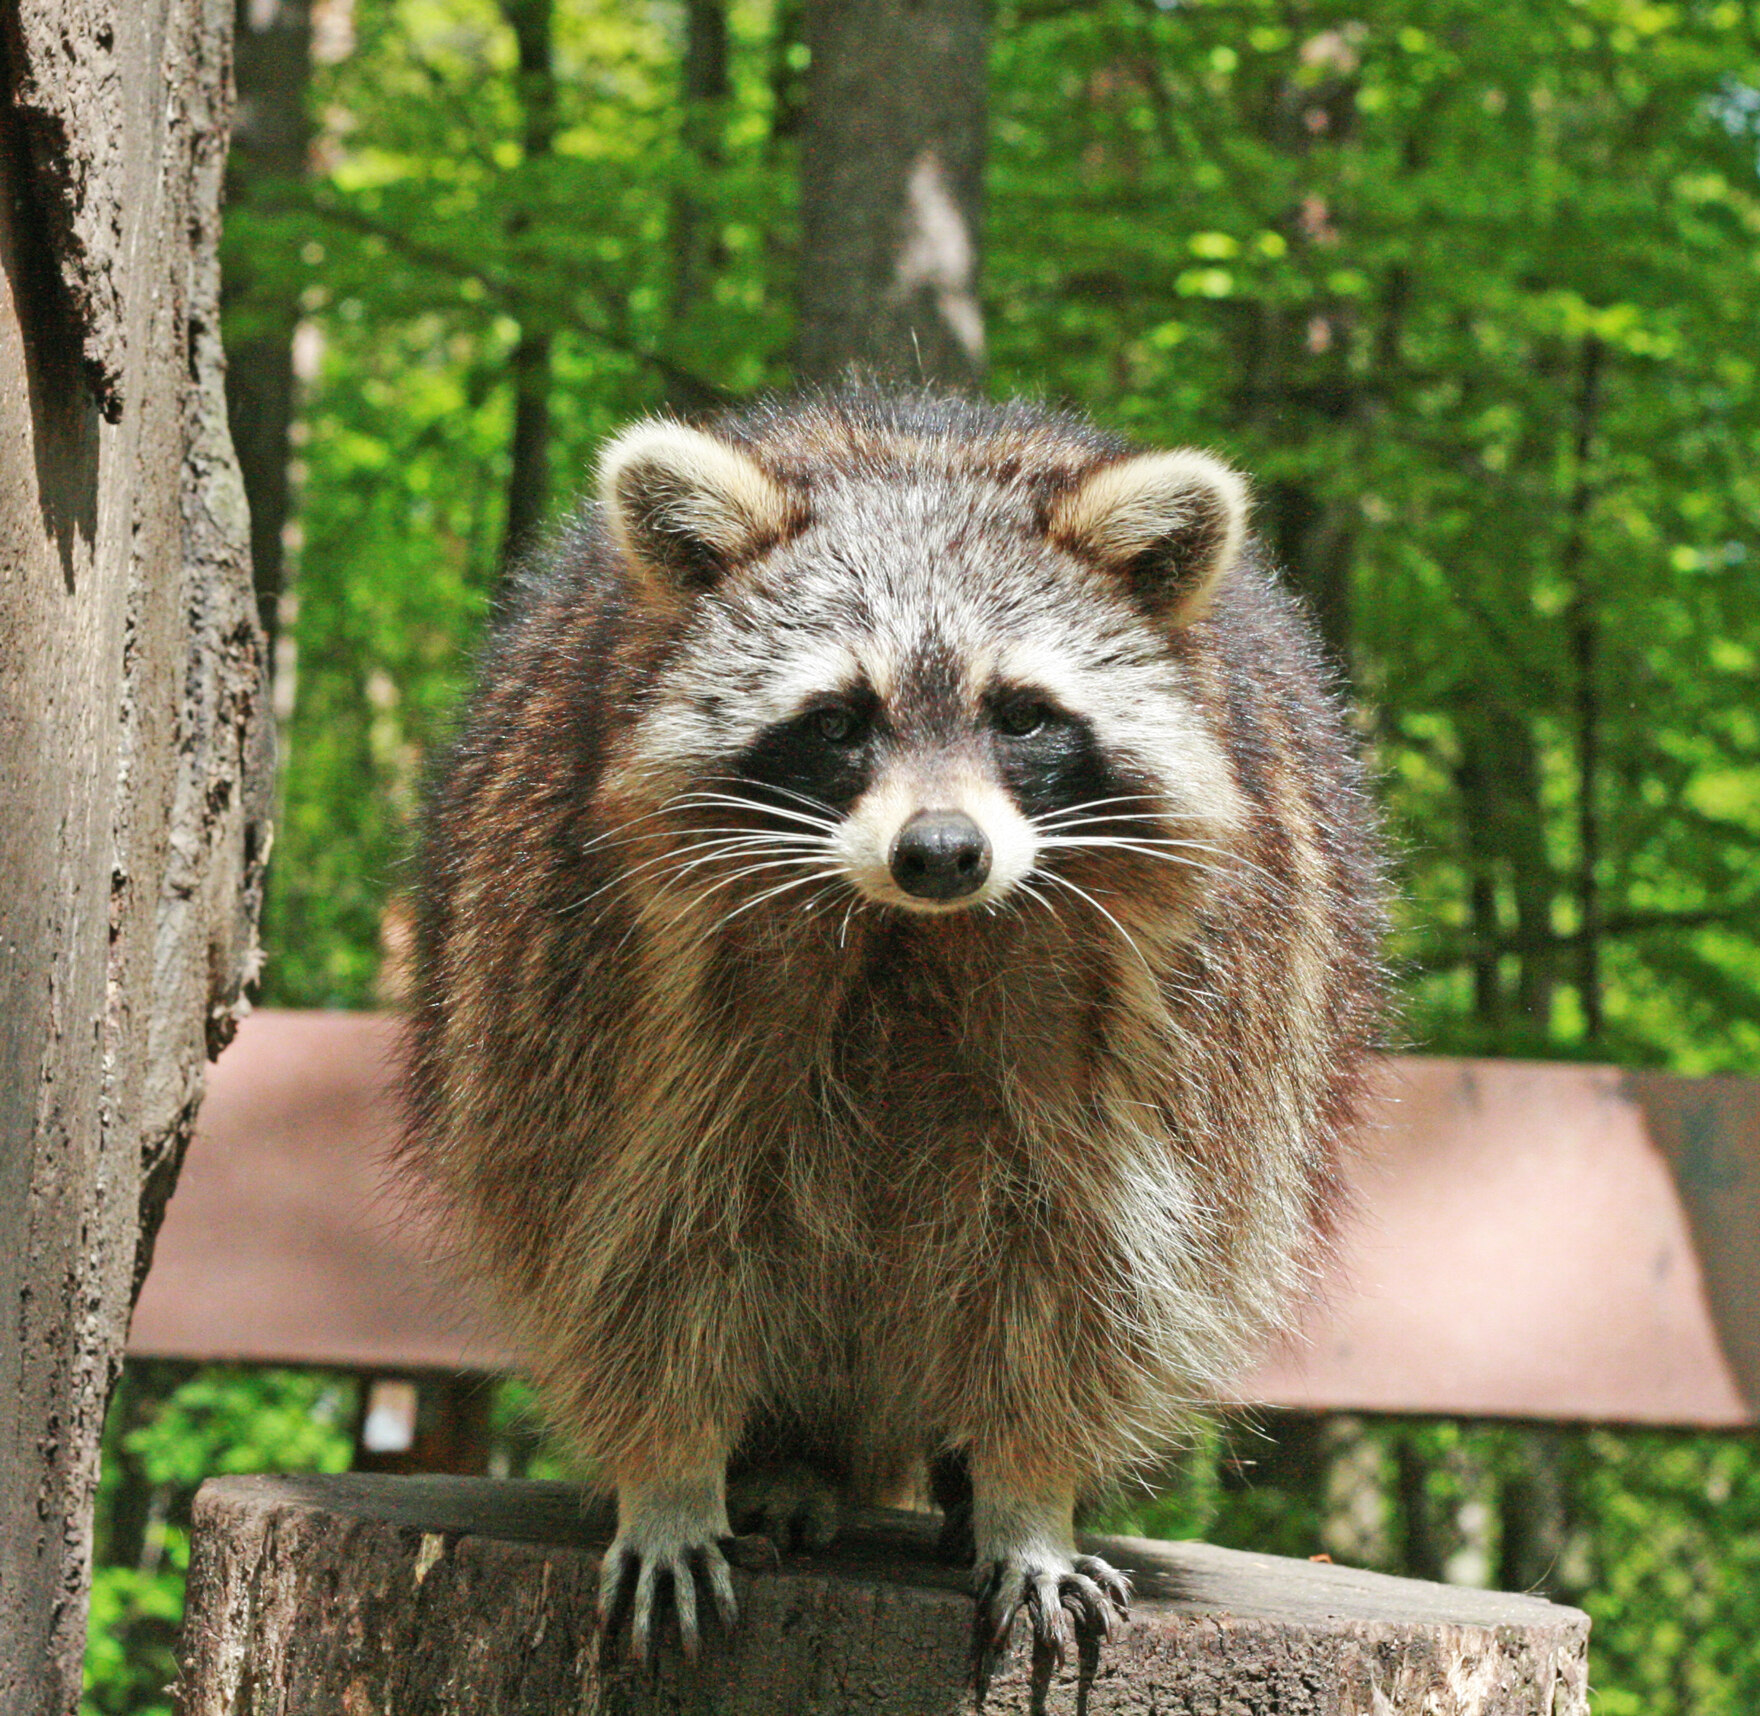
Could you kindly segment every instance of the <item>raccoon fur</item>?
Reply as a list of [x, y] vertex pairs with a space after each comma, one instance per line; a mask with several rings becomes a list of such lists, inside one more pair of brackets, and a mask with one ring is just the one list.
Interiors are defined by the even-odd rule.
[[899, 1496], [925, 1464], [977, 1571], [980, 1672], [1024, 1607], [1041, 1654], [1099, 1639], [1128, 1600], [1123, 1579], [1074, 1543], [1075, 1505], [1157, 1458], [1290, 1314], [1325, 1242], [1379, 1010], [1380, 865], [1357, 761], [1304, 618], [1254, 558], [1243, 479], [1202, 452], [1138, 452], [1078, 419], [1029, 407], [853, 390], [690, 426], [640, 422], [605, 447], [589, 504], [533, 575], [488, 655], [461, 739], [437, 781], [427, 834], [406, 1156], [449, 1205], [458, 1255], [498, 1291], [557, 1426], [618, 1500], [618, 1535], [603, 1564], [603, 1616], [651, 1654], [668, 1604], [692, 1653], [703, 1605], [734, 1619], [724, 1544], [741, 1518], [822, 1536], [829, 1492], [854, 1505]]

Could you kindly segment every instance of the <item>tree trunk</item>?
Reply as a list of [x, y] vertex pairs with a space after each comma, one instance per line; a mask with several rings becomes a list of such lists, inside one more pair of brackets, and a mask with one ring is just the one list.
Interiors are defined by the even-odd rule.
[[1497, 862], [1499, 854], [1493, 837], [1495, 784], [1471, 723], [1462, 722], [1462, 755], [1454, 773], [1460, 808], [1463, 862], [1468, 884], [1469, 928], [1473, 950], [1471, 958], [1475, 1018], [1489, 1031], [1499, 1030], [1505, 1021], [1505, 1002], [1498, 942], [1501, 938], [1497, 897]]
[[1567, 1561], [1572, 1524], [1571, 1473], [1559, 1433], [1551, 1428], [1512, 1431], [1513, 1457], [1502, 1475], [1499, 1494], [1499, 1554], [1496, 1582], [1499, 1589], [1572, 1599]]
[[[181, 1678], [184, 1716], [384, 1716], [569, 1711], [641, 1716], [964, 1716], [972, 1710], [970, 1571], [935, 1560], [936, 1523], [924, 1515], [874, 1514], [852, 1521], [832, 1549], [734, 1575], [742, 1621], [730, 1640], [713, 1628], [695, 1670], [669, 1648], [653, 1676], [600, 1647], [593, 1623], [598, 1563], [611, 1531], [565, 1484], [350, 1476], [335, 1478], [229, 1478], [212, 1481], [198, 1494]], [[1586, 1716], [1586, 1615], [1542, 1601], [1186, 1543], [1117, 1539], [1095, 1545], [1133, 1578], [1133, 1617], [1102, 1649], [1097, 1673], [1072, 1661], [1039, 1686], [1020, 1643], [988, 1688], [987, 1715], [1228, 1711], [1237, 1716], [1348, 1716], [1424, 1711], [1430, 1716]]]
[[1263, 527], [1281, 568], [1312, 611], [1332, 664], [1339, 673], [1349, 675], [1353, 626], [1350, 578], [1356, 543], [1352, 508], [1322, 501], [1307, 483], [1277, 482], [1266, 486]]
[[548, 454], [550, 433], [551, 335], [547, 330], [532, 328], [522, 332], [510, 361], [514, 409], [504, 533], [500, 559], [501, 574], [504, 579], [527, 550], [537, 542], [549, 496]]
[[725, 0], [687, 0], [685, 45], [680, 76], [681, 126], [686, 172], [673, 197], [673, 231], [675, 266], [673, 321], [676, 329], [683, 329], [707, 291], [722, 257], [701, 188], [723, 165], [722, 129], [730, 90], [728, 29]]
[[[513, 388], [513, 429], [500, 567], [503, 580], [537, 539], [549, 499], [550, 400], [553, 330], [535, 300], [529, 298], [520, 311], [521, 331], [510, 365]], [[546, 160], [552, 152], [556, 128], [557, 94], [554, 66], [554, 20], [552, 0], [502, 0], [502, 10], [516, 38], [523, 119], [522, 148], [530, 186], [532, 164]], [[534, 225], [530, 209], [519, 208], [510, 216], [509, 229], [515, 255]]]
[[[289, 455], [296, 396], [292, 345], [300, 311], [294, 273], [288, 265], [264, 279], [246, 245], [227, 245], [224, 302], [230, 336], [226, 377], [227, 414], [249, 506], [251, 563], [259, 617], [273, 662], [281, 595], [286, 582], [285, 531], [289, 515]], [[305, 175], [310, 129], [305, 109], [311, 50], [310, 0], [238, 0], [236, 11], [236, 113], [226, 185], [226, 207], [232, 212], [284, 200]]]
[[984, 372], [984, 332], [978, 294], [982, 171], [985, 137], [988, 24], [985, 0], [952, 0], [930, 7], [903, 0], [811, 0], [807, 7], [808, 99], [802, 134], [802, 248], [800, 282], [799, 374], [804, 382], [832, 381], [854, 364], [895, 380], [973, 385]]
[[1603, 1033], [1603, 1013], [1599, 951], [1602, 915], [1598, 873], [1603, 853], [1597, 799], [1600, 772], [1599, 609], [1596, 590], [1587, 574], [1587, 525], [1592, 500], [1591, 461], [1597, 432], [1605, 348], [1593, 334], [1582, 341], [1571, 445], [1573, 481], [1566, 505], [1566, 534], [1559, 566], [1574, 588], [1570, 617], [1579, 772], [1577, 811], [1579, 950], [1577, 978], [1585, 1039], [1593, 1044]]
[[771, 30], [768, 73], [772, 104], [768, 149], [772, 162], [778, 158], [781, 146], [793, 142], [800, 134], [807, 103], [805, 74], [798, 61], [806, 39], [805, 0], [774, 0]]
[[8, 1716], [65, 1716], [78, 1702], [100, 1431], [133, 1303], [193, 1123], [206, 1059], [230, 1037], [254, 954], [254, 924], [267, 845], [268, 729], [261, 712], [262, 646], [249, 581], [245, 503], [225, 424], [215, 248], [228, 116], [229, 13], [204, 0], [12, 0], [0, 9], [0, 435], [0, 1005], [0, 1436], [0, 1709]]
[[[1458, 712], [1463, 756], [1457, 771], [1463, 843], [1471, 889], [1476, 1010], [1481, 1023], [1496, 1031], [1515, 1026], [1530, 1047], [1540, 1047], [1549, 1036], [1553, 978], [1552, 917], [1554, 879], [1547, 848], [1538, 745], [1530, 722], [1522, 712], [1481, 700]], [[1520, 955], [1513, 996], [1505, 993], [1499, 946], [1511, 938]], [[1514, 913], [1514, 927], [1507, 938], [1499, 921], [1496, 886], [1507, 876]]]

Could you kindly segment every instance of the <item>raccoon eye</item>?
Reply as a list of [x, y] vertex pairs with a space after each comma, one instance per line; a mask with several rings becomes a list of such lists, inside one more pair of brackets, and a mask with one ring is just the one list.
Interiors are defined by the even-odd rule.
[[831, 744], [850, 744], [859, 738], [862, 725], [861, 719], [855, 711], [844, 705], [830, 705], [815, 711], [814, 724], [820, 737]]
[[993, 717], [996, 727], [1006, 735], [1019, 738], [1029, 737], [1041, 731], [1053, 717], [1053, 712], [1046, 703], [1030, 697], [1022, 696], [1004, 700], [995, 706]]

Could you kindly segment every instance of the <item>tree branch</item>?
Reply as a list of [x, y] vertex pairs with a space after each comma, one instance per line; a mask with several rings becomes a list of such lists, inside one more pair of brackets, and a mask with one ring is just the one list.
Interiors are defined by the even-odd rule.
[[[520, 282], [426, 242], [352, 207], [316, 196], [300, 207], [333, 225], [378, 240], [402, 258], [455, 279], [477, 281], [496, 305], [517, 319], [532, 307], [536, 296]], [[737, 402], [741, 395], [686, 369], [665, 356], [634, 343], [586, 317], [578, 317], [568, 323], [569, 329], [654, 370], [692, 410], [708, 410]], [[578, 282], [567, 284], [572, 294], [585, 290]]]
[[[1529, 955], [1580, 949], [1585, 938], [1584, 928], [1569, 932], [1524, 933], [1520, 931], [1489, 938], [1467, 934], [1432, 936], [1428, 947], [1416, 957], [1423, 969], [1434, 970], [1508, 954]], [[1602, 916], [1589, 933], [1601, 939], [1755, 923], [1760, 901], [1745, 901], [1730, 905], [1671, 912], [1630, 912]]]

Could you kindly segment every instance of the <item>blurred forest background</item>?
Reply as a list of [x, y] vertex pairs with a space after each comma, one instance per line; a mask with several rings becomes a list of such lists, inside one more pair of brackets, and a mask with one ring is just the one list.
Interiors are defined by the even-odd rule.
[[[225, 281], [234, 429], [252, 498], [259, 598], [273, 647], [282, 775], [261, 999], [276, 1006], [366, 1008], [392, 1000], [405, 858], [425, 760], [442, 740], [509, 563], [578, 492], [600, 436], [638, 413], [702, 410], [870, 361], [884, 371], [1072, 402], [1144, 442], [1210, 445], [1256, 475], [1259, 531], [1314, 610], [1350, 682], [1399, 842], [1406, 1039], [1420, 1048], [1760, 1073], [1760, 9], [1748, 0], [841, 0], [239, 0], [239, 117], [229, 196]], [[1594, 1615], [1593, 1682], [1602, 1716], [1744, 1716], [1760, 1707], [1760, 1445], [1750, 1436], [1271, 1416], [1220, 1425], [1188, 1454], [1165, 1496], [1113, 1516], [1140, 1529], [1553, 1595]], [[87, 1711], [167, 1711], [189, 1496], [207, 1472], [347, 1465], [356, 1403], [350, 1378], [144, 1365], [127, 1370], [108, 1427]], [[495, 1400], [501, 1469], [545, 1467], [516, 1383]], [[901, 267], [875, 237], [905, 182], [918, 225]]]

